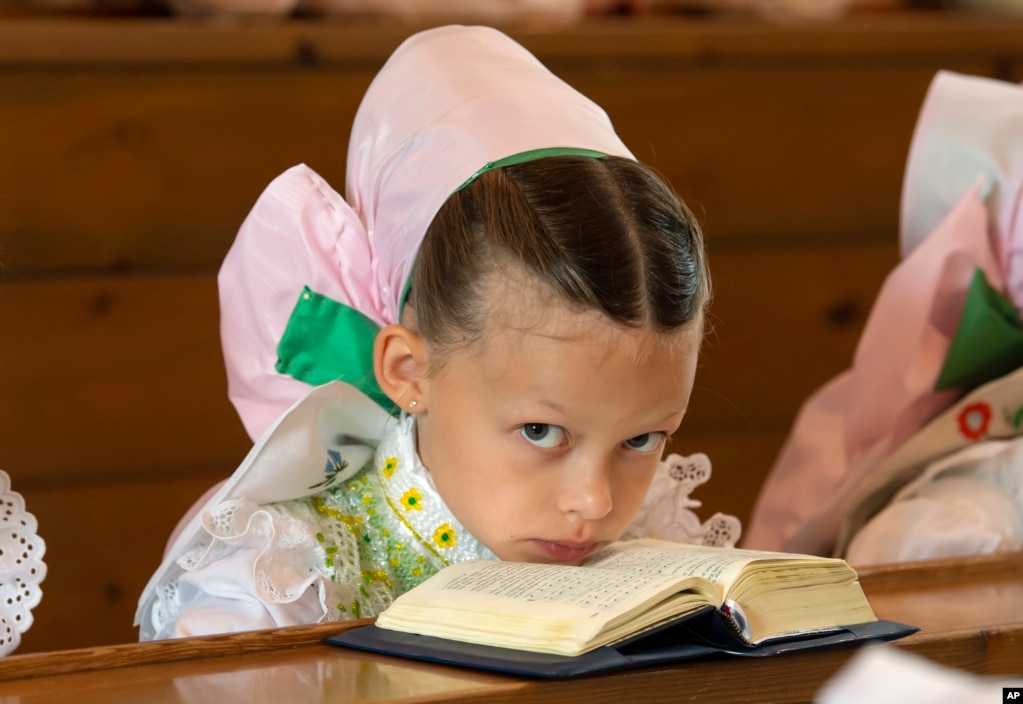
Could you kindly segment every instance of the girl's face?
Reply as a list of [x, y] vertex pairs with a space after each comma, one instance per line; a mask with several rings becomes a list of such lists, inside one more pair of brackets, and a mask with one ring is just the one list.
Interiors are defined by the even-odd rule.
[[466, 529], [503, 560], [576, 564], [606, 544], [618, 539], [641, 505], [667, 441], [683, 420], [692, 389], [702, 329], [700, 324], [671, 335], [620, 326], [597, 313], [577, 313], [534, 288], [494, 286], [503, 290], [492, 296], [482, 344], [448, 355], [438, 369], [420, 382], [418, 450], [442, 497]]

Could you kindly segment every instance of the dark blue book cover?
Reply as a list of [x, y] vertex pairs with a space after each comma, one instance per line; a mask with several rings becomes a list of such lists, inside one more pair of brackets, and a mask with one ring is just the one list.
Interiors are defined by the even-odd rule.
[[476, 644], [385, 629], [372, 625], [351, 629], [325, 639], [328, 644], [381, 654], [497, 672], [541, 678], [564, 678], [702, 658], [735, 656], [766, 657], [818, 649], [848, 647], [872, 640], [894, 640], [918, 631], [915, 627], [884, 620], [844, 627], [797, 637], [776, 640], [757, 646], [748, 646], [732, 632], [717, 609], [708, 607], [615, 644], [597, 648], [576, 656], [559, 655]]

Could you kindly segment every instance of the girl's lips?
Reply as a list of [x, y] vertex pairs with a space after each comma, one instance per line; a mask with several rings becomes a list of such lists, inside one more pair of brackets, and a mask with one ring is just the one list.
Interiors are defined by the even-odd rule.
[[561, 562], [574, 562], [584, 559], [593, 553], [602, 545], [598, 542], [577, 543], [569, 542], [558, 542], [536, 539], [534, 543], [545, 556], [554, 561]]

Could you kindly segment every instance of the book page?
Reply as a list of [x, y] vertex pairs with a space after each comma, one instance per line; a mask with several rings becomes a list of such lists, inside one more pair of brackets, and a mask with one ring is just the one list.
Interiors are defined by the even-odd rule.
[[617, 573], [581, 568], [566, 568], [562, 566], [530, 563], [515, 563], [489, 563], [471, 571], [449, 570], [447, 581], [433, 580], [433, 589], [463, 593], [448, 598], [461, 600], [468, 594], [502, 598], [526, 602], [571, 605], [588, 610], [594, 615], [616, 609], [620, 604], [636, 594], [651, 588], [656, 589], [670, 581], [654, 573], [637, 578], [635, 574]]
[[599, 551], [583, 567], [478, 560], [451, 565], [400, 597], [377, 618], [380, 627], [491, 645], [570, 654], [601, 645], [709, 604], [720, 608], [727, 595], [726, 618], [732, 618], [740, 634], [751, 642], [786, 634], [874, 620], [853, 572], [843, 561], [802, 555], [687, 545], [653, 540], [617, 542]]
[[780, 553], [771, 553], [730, 548], [713, 548], [702, 546], [670, 543], [653, 540], [638, 540], [612, 544], [597, 553], [587, 561], [585, 566], [634, 574], [681, 575], [702, 577], [716, 585], [721, 595], [733, 584], [740, 573], [749, 563], [759, 560], [775, 558], [790, 559], [797, 556]]
[[697, 578], [665, 574], [648, 575], [560, 565], [475, 560], [448, 566], [415, 588], [401, 595], [377, 618], [378, 627], [486, 644], [565, 654], [575, 654], [712, 603], [716, 596], [713, 585]]
[[607, 546], [585, 562], [585, 566], [635, 574], [669, 574], [701, 577], [713, 583], [718, 588], [718, 602], [750, 563], [776, 560], [783, 560], [794, 567], [802, 560], [809, 560], [815, 563], [826, 560], [809, 556], [753, 551], [736, 547], [711, 547], [649, 539], [617, 542]]
[[803, 555], [676, 544], [652, 540], [638, 540], [613, 544], [595, 554], [586, 565], [615, 574], [625, 570], [634, 574], [693, 575], [706, 579], [719, 590], [718, 603], [742, 639], [754, 644], [778, 636], [833, 628], [842, 625], [871, 621], [875, 618], [857, 582], [855, 573], [844, 561]]

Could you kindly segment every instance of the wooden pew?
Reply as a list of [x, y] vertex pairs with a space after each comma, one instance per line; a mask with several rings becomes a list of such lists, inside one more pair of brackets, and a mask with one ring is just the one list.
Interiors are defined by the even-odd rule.
[[[715, 658], [564, 681], [536, 681], [351, 651], [322, 644], [323, 637], [363, 623], [328, 624], [197, 638], [13, 656], [0, 661], [0, 690], [21, 704], [44, 704], [73, 691], [76, 702], [147, 701], [200, 702], [218, 701], [275, 702], [281, 701], [378, 702], [547, 702], [644, 703], [694, 701], [715, 704], [734, 702], [775, 702], [793, 704], [812, 702], [817, 691], [848, 661], [853, 649], [826, 650], [768, 658]], [[893, 566], [864, 571], [860, 580], [879, 617], [914, 624], [922, 629], [895, 645], [948, 667], [1023, 684], [1023, 560], [1016, 554]]]
[[[226, 397], [217, 326], [216, 271], [241, 221], [263, 187], [282, 170], [304, 161], [342, 190], [346, 141], [355, 108], [374, 73], [411, 28], [338, 22], [198, 23], [162, 19], [72, 20], [0, 18], [0, 405], [0, 462], [39, 520], [50, 570], [23, 652], [133, 641], [133, 607], [178, 516], [212, 483], [230, 473], [250, 445]], [[917, 112], [930, 79], [941, 68], [1018, 81], [1023, 75], [1023, 21], [918, 13], [855, 17], [836, 25], [785, 26], [663, 18], [595, 21], [571, 28], [506, 27], [554, 70], [604, 106], [637, 157], [662, 171], [692, 207], [706, 229], [715, 284], [712, 320], [689, 416], [672, 449], [710, 454], [717, 477], [699, 492], [706, 514], [720, 510], [746, 517], [803, 398], [847, 365], [873, 298], [897, 258], [896, 235], [902, 169]]]

